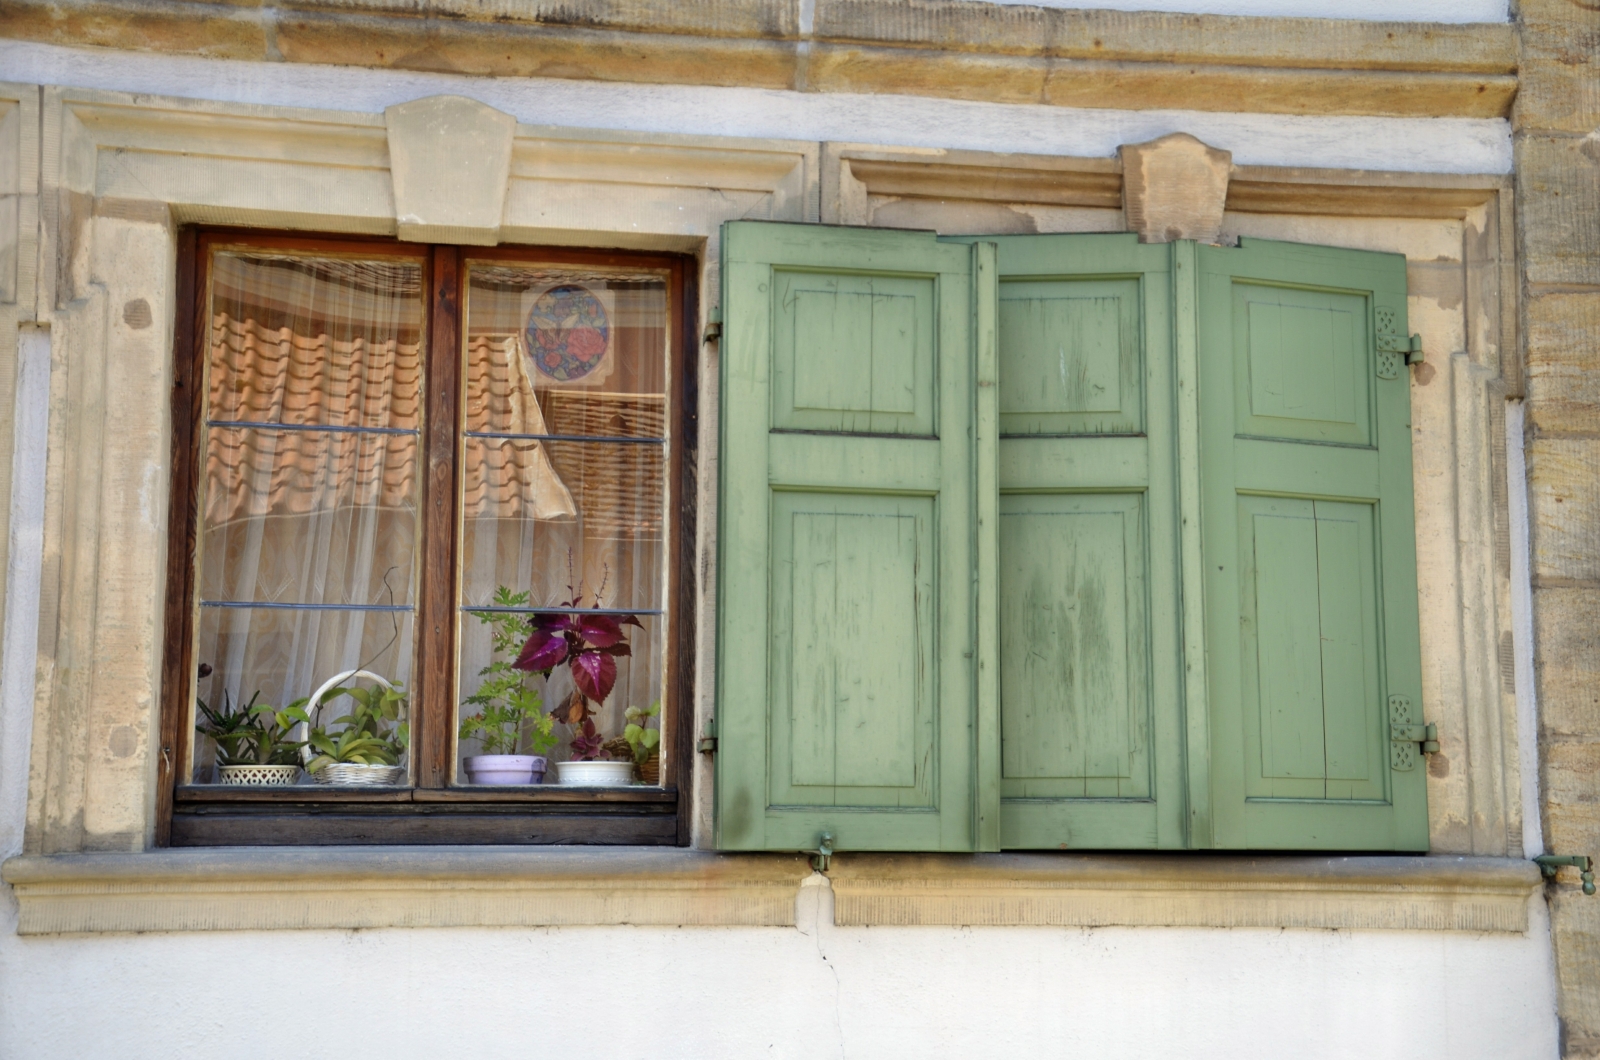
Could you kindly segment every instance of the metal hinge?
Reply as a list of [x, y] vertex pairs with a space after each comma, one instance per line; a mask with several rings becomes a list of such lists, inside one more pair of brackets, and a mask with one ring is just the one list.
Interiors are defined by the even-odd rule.
[[1590, 857], [1580, 855], [1541, 855], [1533, 859], [1539, 866], [1545, 879], [1554, 880], [1560, 867], [1569, 866], [1579, 869], [1583, 894], [1593, 896], [1596, 892], [1595, 879]]
[[714, 754], [717, 750], [716, 722], [714, 717], [707, 722], [705, 733], [698, 743], [698, 752], [704, 754]]
[[1424, 362], [1421, 337], [1415, 334], [1407, 335], [1398, 330], [1398, 312], [1388, 307], [1378, 307], [1375, 312], [1376, 321], [1377, 373], [1380, 378], [1389, 379], [1397, 378], [1403, 365], [1414, 365]]
[[703, 342], [707, 343], [721, 339], [722, 327], [720, 307], [713, 307], [708, 313], [708, 321], [703, 333]]
[[1390, 695], [1388, 699], [1390, 730], [1391, 768], [1397, 771], [1409, 771], [1415, 767], [1419, 751], [1423, 754], [1433, 754], [1439, 751], [1437, 726], [1431, 723], [1425, 724], [1414, 715], [1411, 700], [1404, 695]]
[[833, 836], [828, 832], [823, 832], [819, 837], [817, 849], [800, 851], [812, 855], [811, 860], [812, 867], [819, 872], [826, 872], [829, 867], [831, 858], [834, 854], [833, 845]]

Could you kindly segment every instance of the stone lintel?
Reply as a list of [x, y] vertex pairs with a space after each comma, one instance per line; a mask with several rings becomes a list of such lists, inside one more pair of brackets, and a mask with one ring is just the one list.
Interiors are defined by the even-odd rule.
[[15, 0], [7, 5], [6, 36], [72, 46], [94, 46], [260, 61], [282, 61], [486, 75], [922, 95], [999, 102], [1124, 109], [1174, 108], [1271, 113], [1500, 117], [1509, 113], [1517, 91], [1518, 47], [1515, 25], [1415, 23], [1081, 10], [934, 0], [912, 6], [880, 0], [817, 0], [810, 34], [801, 32], [797, 0], [728, 0], [714, 4], [686, 4], [672, 0], [577, 0], [559, 5], [508, 0], [431, 0], [422, 16], [411, 6], [359, 0], [297, 0], [272, 6], [208, 4], [190, 0]]

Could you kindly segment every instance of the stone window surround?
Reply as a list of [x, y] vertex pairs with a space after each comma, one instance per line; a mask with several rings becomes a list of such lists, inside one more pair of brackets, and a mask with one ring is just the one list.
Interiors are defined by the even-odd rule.
[[[21, 188], [14, 236], [0, 240], [0, 276], [14, 276], [10, 325], [48, 326], [53, 337], [44, 577], [25, 851], [4, 870], [22, 902], [24, 931], [452, 923], [572, 922], [549, 912], [509, 913], [524, 900], [486, 901], [477, 913], [415, 913], [418, 898], [467, 873], [459, 851], [330, 850], [272, 858], [293, 870], [264, 875], [262, 851], [148, 851], [153, 825], [166, 498], [174, 237], [179, 224], [206, 223], [493, 242], [632, 247], [698, 253], [704, 309], [717, 298], [717, 225], [735, 217], [937, 228], [947, 232], [1123, 230], [1125, 188], [1119, 160], [915, 150], [864, 145], [618, 133], [519, 125], [479, 104], [435, 97], [375, 115], [210, 103], [47, 86], [0, 86], [0, 105], [41, 106], [37, 193]], [[1452, 552], [1420, 559], [1429, 719], [1440, 721], [1451, 770], [1429, 777], [1434, 847], [1457, 857], [1286, 859], [1005, 855], [934, 859], [840, 857], [832, 872], [839, 923], [1135, 923], [1522, 930], [1538, 873], [1522, 862], [1514, 697], [1500, 660], [1510, 632], [1502, 399], [1520, 393], [1508, 178], [1231, 166], [1220, 232], [1278, 235], [1414, 223], [1419, 248], [1460, 229], [1461, 261], [1440, 264], [1413, 252], [1413, 326], [1422, 332], [1435, 387], [1412, 381], [1417, 422], [1419, 539], [1460, 542]], [[785, 923], [785, 898], [740, 896], [745, 886], [797, 888], [806, 866], [785, 857], [731, 858], [699, 851], [476, 852], [524, 890], [575, 873], [623, 897], [576, 914], [585, 923]], [[294, 923], [248, 897], [260, 883], [314, 905], [332, 880], [365, 874], [386, 878], [396, 899], [376, 921], [330, 897], [324, 921]], [[716, 451], [700, 447], [699, 723], [711, 707]], [[719, 900], [698, 911], [645, 897], [686, 875]], [[181, 917], [162, 896], [206, 889], [208, 879], [234, 897]], [[701, 438], [715, 438], [715, 347], [702, 360]], [[494, 164], [443, 180], [428, 160], [469, 148]], [[443, 152], [423, 150], [442, 106], [459, 141]], [[697, 769], [697, 837], [708, 834], [710, 769]], [[29, 210], [41, 215], [37, 277], [30, 270]], [[1460, 897], [1483, 890], [1498, 913]], [[470, 196], [439, 193], [476, 178]], [[1262, 888], [1287, 897], [1261, 904]]]

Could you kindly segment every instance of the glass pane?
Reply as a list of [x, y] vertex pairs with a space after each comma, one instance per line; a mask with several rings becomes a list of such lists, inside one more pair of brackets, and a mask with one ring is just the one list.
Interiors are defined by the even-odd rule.
[[[478, 755], [536, 754], [549, 762], [543, 783], [561, 782], [574, 772], [558, 764], [578, 760], [613, 761], [611, 783], [658, 783], [665, 607], [668, 316], [666, 276], [637, 270], [583, 270], [538, 264], [470, 264], [466, 313], [462, 487], [459, 781], [467, 783], [529, 783], [537, 774], [490, 773]], [[536, 673], [510, 667], [535, 630], [534, 619], [555, 642]], [[573, 659], [592, 678], [581, 684], [573, 669]]]
[[[421, 267], [417, 263], [219, 252], [213, 258], [198, 583], [196, 727], [191, 775], [196, 783], [224, 782], [343, 783], [407, 783], [413, 608], [416, 600], [422, 337]], [[244, 766], [283, 766], [253, 773]]]

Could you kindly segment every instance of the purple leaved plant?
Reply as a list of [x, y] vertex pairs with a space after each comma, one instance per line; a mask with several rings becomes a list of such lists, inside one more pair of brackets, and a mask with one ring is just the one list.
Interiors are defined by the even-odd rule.
[[[592, 611], [535, 611], [530, 617], [532, 632], [512, 667], [548, 676], [563, 663], [569, 668], [577, 691], [569, 701], [552, 711], [554, 719], [571, 727], [574, 733], [571, 743], [573, 761], [592, 761], [603, 757], [603, 738], [595, 725], [589, 701], [601, 706], [614, 688], [618, 676], [617, 657], [631, 655], [622, 626], [629, 625], [644, 628], [634, 614], [605, 614]], [[564, 609], [582, 609], [582, 591], [569, 588], [571, 599], [556, 605]], [[597, 591], [593, 601], [597, 608], [601, 597]]]

